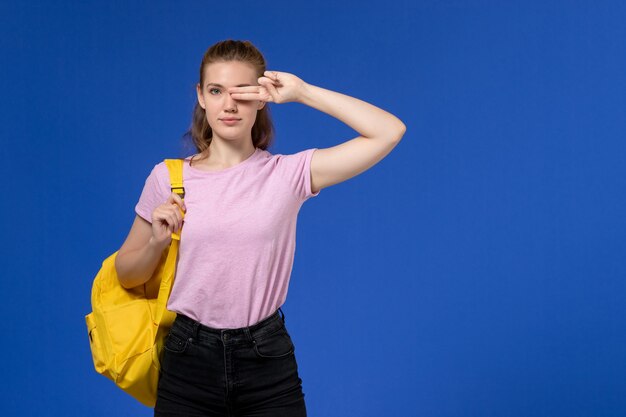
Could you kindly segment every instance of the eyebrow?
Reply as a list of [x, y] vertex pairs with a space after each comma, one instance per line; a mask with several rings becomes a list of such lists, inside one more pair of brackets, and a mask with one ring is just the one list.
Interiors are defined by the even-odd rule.
[[[210, 86], [214, 86], [222, 88], [226, 88], [222, 85], [217, 83], [208, 83], [207, 82], [206, 87]], [[235, 87], [251, 86], [251, 84], [240, 84]]]

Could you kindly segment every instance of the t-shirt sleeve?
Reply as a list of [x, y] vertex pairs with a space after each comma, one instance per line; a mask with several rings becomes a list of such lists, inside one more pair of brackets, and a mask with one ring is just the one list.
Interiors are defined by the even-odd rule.
[[169, 181], [169, 172], [164, 162], [162, 162], [154, 166], [154, 167], [145, 181], [143, 189], [135, 208], [135, 212], [150, 223], [152, 222], [151, 217], [154, 209], [165, 202], [171, 193], [171, 187]]
[[282, 172], [297, 198], [304, 202], [312, 197], [318, 196], [321, 190], [319, 190], [315, 193], [312, 193], [311, 186], [311, 161], [313, 154], [318, 148], [310, 148], [294, 154], [286, 155], [282, 155], [280, 162]]

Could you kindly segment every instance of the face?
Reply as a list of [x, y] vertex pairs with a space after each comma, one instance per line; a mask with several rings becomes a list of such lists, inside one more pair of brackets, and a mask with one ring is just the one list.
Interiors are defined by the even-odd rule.
[[[197, 85], [197, 92], [199, 104], [206, 112], [207, 120], [213, 131], [213, 139], [234, 140], [251, 140], [251, 129], [255, 122], [258, 110], [262, 109], [265, 103], [257, 100], [234, 100], [228, 92], [228, 88], [249, 85], [259, 85], [257, 81], [258, 77], [254, 68], [251, 64], [238, 61], [210, 63], [205, 69], [203, 86]], [[226, 122], [226, 118], [235, 118], [235, 122]]]

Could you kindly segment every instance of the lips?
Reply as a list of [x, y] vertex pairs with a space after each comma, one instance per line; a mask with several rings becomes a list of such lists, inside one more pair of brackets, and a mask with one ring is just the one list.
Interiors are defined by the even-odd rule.
[[237, 121], [242, 119], [234, 118], [223, 118], [219, 120], [226, 121]]
[[241, 120], [242, 119], [232, 118], [227, 118], [223, 119], [220, 119], [224, 125], [229, 126], [236, 126]]

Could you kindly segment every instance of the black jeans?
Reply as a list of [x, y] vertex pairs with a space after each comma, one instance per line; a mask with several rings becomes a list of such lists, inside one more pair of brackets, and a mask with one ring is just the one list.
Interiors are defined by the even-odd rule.
[[154, 416], [169, 416], [306, 417], [306, 408], [292, 340], [285, 326], [284, 313], [279, 308], [274, 314], [254, 325], [235, 329], [216, 329], [205, 326], [185, 316], [178, 314], [166, 340], [164, 346]]

